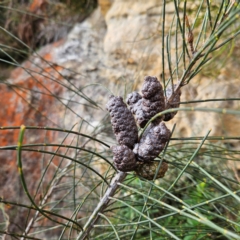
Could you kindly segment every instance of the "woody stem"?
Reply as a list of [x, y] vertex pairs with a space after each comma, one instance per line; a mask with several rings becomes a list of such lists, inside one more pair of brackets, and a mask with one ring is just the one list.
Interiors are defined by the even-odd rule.
[[107, 207], [110, 200], [109, 197], [115, 196], [114, 195], [119, 186], [118, 184], [123, 182], [127, 174], [128, 173], [122, 172], [118, 172], [114, 178], [112, 179], [111, 183], [108, 188], [104, 195], [88, 220], [83, 228], [83, 229], [79, 234], [77, 238], [77, 240], [83, 240], [87, 238], [91, 230], [92, 229], [99, 218], [99, 213], [102, 213]]

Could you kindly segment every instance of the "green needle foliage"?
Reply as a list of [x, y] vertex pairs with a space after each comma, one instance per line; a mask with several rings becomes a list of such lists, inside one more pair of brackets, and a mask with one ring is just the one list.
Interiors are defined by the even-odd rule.
[[[150, 181], [137, 176], [134, 172], [118, 172], [113, 163], [110, 148], [115, 142], [111, 129], [109, 117], [104, 105], [90, 98], [84, 90], [96, 87], [100, 83], [92, 84], [87, 83], [80, 88], [71, 81], [67, 85], [52, 77], [51, 81], [59, 83], [71, 93], [85, 100], [85, 106], [102, 112], [104, 116], [97, 126], [93, 124], [95, 119], [87, 120], [72, 108], [70, 103], [81, 104], [70, 98], [59, 97], [49, 91], [44, 93], [57, 99], [59, 104], [65, 108], [66, 115], [68, 111], [79, 117], [80, 122], [64, 128], [55, 124], [50, 118], [51, 126], [1, 126], [0, 131], [3, 136], [10, 130], [19, 135], [19, 141], [11, 145], [1, 144], [0, 151], [8, 151], [15, 159], [21, 184], [20, 188], [25, 197], [17, 201], [6, 199], [2, 195], [0, 201], [0, 235], [3, 239], [7, 236], [11, 239], [87, 239], [104, 240], [121, 239], [155, 239], [159, 240], [178, 239], [190, 240], [211, 239], [240, 239], [240, 194], [239, 173], [231, 166], [240, 161], [240, 151], [230, 145], [233, 140], [239, 143], [240, 136], [209, 136], [211, 129], [205, 129], [206, 136], [178, 137], [174, 135], [178, 130], [177, 124], [172, 130], [172, 136], [164, 150], [155, 160], [159, 162], [159, 169], [163, 160], [168, 163], [169, 169], [164, 178]], [[162, 12], [159, 21], [162, 37], [162, 81], [165, 90], [168, 85], [177, 84], [177, 89], [184, 89], [202, 69], [206, 69], [206, 73], [211, 66], [215, 66], [217, 71], [224, 54], [239, 36], [240, 32], [240, 2], [231, 0], [207, 1], [185, 1], [173, 0], [174, 6], [171, 23], [166, 26], [167, 13], [166, 8], [169, 1], [161, 0]], [[193, 99], [187, 102], [181, 102], [180, 107], [166, 110], [155, 115], [139, 133], [140, 138], [150, 123], [160, 116], [175, 111], [217, 113], [220, 117], [233, 115], [240, 117], [240, 110], [228, 108], [204, 108], [197, 105], [203, 102], [226, 101], [239, 101], [240, 99], [230, 97], [225, 99]], [[27, 54], [20, 46], [33, 52], [33, 48], [28, 46], [12, 32], [0, 25], [0, 30], [16, 43], [14, 47], [0, 44], [1, 62], [8, 66], [21, 66], [17, 58], [12, 52], [13, 50], [19, 54]], [[37, 162], [43, 162], [34, 191], [30, 189], [31, 172], [27, 172], [27, 161], [31, 154], [38, 154]], [[9, 228], [12, 216], [9, 216], [8, 209], [15, 209], [15, 215], [24, 211], [24, 220], [16, 227]], [[60, 133], [60, 143], [48, 142], [48, 133]], [[37, 137], [39, 131], [47, 136], [44, 141], [31, 143], [32, 137]], [[22, 86], [16, 86], [9, 82], [3, 82], [11, 88], [16, 87], [24, 91], [29, 89]], [[119, 88], [127, 93], [129, 84], [126, 80]], [[0, 13], [6, 13], [6, 7], [0, 6]], [[89, 1], [77, 1], [82, 7]], [[30, 70], [25, 69], [26, 73], [33, 74]], [[101, 87], [109, 92], [108, 86]], [[194, 3], [193, 8], [188, 7]], [[53, 67], [49, 62], [49, 67]]]

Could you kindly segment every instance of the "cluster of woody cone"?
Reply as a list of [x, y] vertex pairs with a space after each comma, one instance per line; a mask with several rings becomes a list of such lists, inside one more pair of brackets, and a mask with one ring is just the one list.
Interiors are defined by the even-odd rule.
[[147, 122], [158, 113], [167, 109], [179, 107], [181, 91], [175, 92], [176, 85], [168, 87], [166, 90], [166, 96], [164, 96], [163, 87], [156, 77], [146, 76], [142, 88], [142, 96], [137, 92], [133, 92], [128, 95], [126, 101], [129, 106], [129, 110], [121, 97], [111, 95], [106, 107], [110, 114], [113, 131], [119, 144], [119, 145], [111, 147], [113, 154], [114, 163], [117, 169], [122, 172], [135, 171], [136, 174], [146, 179], [152, 180], [156, 174], [156, 178], [163, 178], [168, 168], [168, 165], [164, 160], [157, 174], [156, 173], [159, 164], [159, 162], [154, 160], [162, 151], [169, 140], [171, 133], [169, 129], [165, 125], [164, 121], [169, 121], [175, 116], [177, 112], [172, 112], [157, 118], [149, 125], [140, 139], [138, 139], [138, 129], [137, 124], [142, 128], [146, 127]]

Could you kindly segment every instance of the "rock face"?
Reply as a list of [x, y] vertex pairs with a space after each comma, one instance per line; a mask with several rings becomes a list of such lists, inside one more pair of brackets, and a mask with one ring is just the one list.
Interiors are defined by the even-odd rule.
[[[63, 79], [59, 73], [63, 70], [63, 67], [57, 66], [50, 66], [46, 61], [51, 61], [51, 56], [46, 48], [41, 54], [42, 59], [38, 59], [34, 56], [24, 63], [21, 68], [18, 68], [13, 71], [10, 79], [0, 86], [1, 91], [2, 103], [0, 111], [0, 125], [4, 127], [7, 126], [19, 126], [23, 124], [27, 126], [60, 126], [62, 116], [57, 113], [62, 109], [60, 101], [55, 97], [63, 92], [63, 88], [60, 83], [63, 83]], [[25, 203], [29, 202], [26, 197], [20, 181], [17, 169], [17, 165], [16, 150], [0, 151], [1, 166], [0, 185], [0, 194], [5, 200]], [[42, 158], [43, 156], [40, 152], [23, 152], [22, 156], [23, 162], [23, 171], [25, 175], [27, 186], [30, 194], [34, 195], [40, 180], [42, 172], [42, 167], [47, 166], [47, 161]], [[59, 135], [57, 131], [42, 131], [34, 130], [26, 130], [26, 134], [24, 139], [24, 143], [32, 143], [55, 142]], [[17, 225], [21, 228], [21, 223], [25, 223], [26, 211], [20, 213], [17, 207], [10, 206], [9, 210], [10, 224], [8, 230], [9, 232], [18, 231]], [[17, 129], [13, 130], [2, 130], [0, 137], [1, 147], [6, 146], [17, 145], [19, 132]], [[47, 182], [54, 173], [54, 167], [51, 165], [47, 174], [48, 178], [45, 179], [42, 186], [46, 186]], [[50, 84], [52, 77], [60, 84]], [[55, 158], [52, 163], [59, 164], [60, 159]], [[57, 148], [50, 147], [47, 151], [53, 151]], [[36, 201], [39, 201], [39, 194], [37, 194]], [[50, 111], [53, 115], [49, 115]]]
[[[74, 124], [84, 122], [85, 126], [84, 131], [91, 132], [95, 127], [100, 125], [107, 112], [98, 107], [104, 107], [111, 93], [122, 96], [138, 88], [139, 83], [143, 82], [144, 76], [149, 75], [159, 77], [162, 71], [161, 56], [161, 35], [160, 31], [161, 8], [158, 0], [131, 0], [111, 0], [107, 1], [99, 1], [100, 7], [87, 19], [83, 22], [75, 25], [70, 33], [61, 40], [50, 45], [45, 46], [12, 72], [11, 77], [0, 85], [1, 93], [0, 126], [20, 126], [21, 124], [35, 126], [49, 126], [69, 129], [74, 128]], [[172, 122], [178, 123], [174, 134], [186, 137], [191, 136], [203, 136], [209, 128], [213, 129], [211, 135], [225, 135], [240, 136], [240, 129], [236, 126], [240, 125], [240, 118], [236, 115], [222, 115], [211, 113], [196, 112], [192, 113], [179, 111]], [[233, 65], [225, 66], [227, 70], [214, 77], [197, 79], [182, 89], [181, 101], [190, 101], [199, 99], [233, 98], [239, 96], [239, 91], [237, 87], [239, 83], [239, 72], [237, 68], [232, 69]], [[0, 196], [10, 200], [23, 200], [25, 195], [21, 187], [17, 171], [15, 151], [0, 151], [1, 168], [0, 185]], [[47, 167], [41, 153], [31, 152], [23, 156], [24, 162], [24, 171], [32, 173], [27, 178], [29, 191], [33, 194], [41, 175], [41, 168]], [[47, 142], [52, 143], [62, 139], [63, 135], [55, 131], [27, 130], [25, 139], [27, 143]], [[19, 130], [2, 130], [0, 138], [1, 146], [17, 145]], [[229, 102], [220, 101], [197, 104], [180, 105], [180, 107], [188, 106], [201, 107], [221, 107], [235, 109], [240, 107], [238, 102]], [[13, 224], [9, 226], [9, 231], [15, 230], [14, 223], [20, 223], [25, 216], [24, 214], [16, 216], [10, 214]], [[170, 3], [166, 9], [168, 14], [173, 11], [173, 7]], [[55, 166], [50, 166], [50, 176]], [[54, 159], [57, 166], [59, 159]]]
[[[184, 120], [184, 124], [180, 122], [178, 125], [179, 132], [177, 133], [181, 136], [205, 136], [207, 129], [211, 129], [211, 135], [216, 136], [240, 136], [240, 130], [236, 128], [240, 120], [238, 115], [222, 114], [215, 113], [211, 112], [188, 112], [180, 111], [175, 117], [177, 123], [180, 119]], [[224, 73], [222, 73], [214, 79], [204, 77], [201, 80], [197, 79], [183, 89], [184, 94], [181, 98], [183, 102], [198, 100], [212, 99], [212, 100], [228, 98], [238, 98], [239, 94], [239, 90], [235, 87], [239, 84], [239, 80], [234, 76], [230, 77], [230, 73], [227, 77]], [[240, 105], [238, 101], [213, 101], [212, 102], [194, 103], [188, 104], [186, 105], [181, 103], [180, 107], [185, 107], [212, 108], [239, 109]], [[237, 142], [233, 140], [232, 144], [236, 146]], [[229, 68], [226, 66], [226, 70]]]

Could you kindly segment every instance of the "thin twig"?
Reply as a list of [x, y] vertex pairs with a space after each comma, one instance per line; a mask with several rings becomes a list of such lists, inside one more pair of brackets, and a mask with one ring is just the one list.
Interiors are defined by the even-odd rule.
[[83, 231], [78, 235], [77, 240], [82, 240], [86, 239], [86, 238], [96, 222], [99, 218], [99, 213], [102, 213], [107, 207], [110, 200], [109, 197], [115, 196], [114, 195], [116, 191], [119, 187], [118, 183], [122, 183], [127, 175], [127, 173], [123, 172], [118, 172], [112, 180], [112, 181], [110, 185], [104, 195], [100, 201], [98, 205], [95, 209], [83, 228]]
[[[65, 167], [62, 172], [60, 177], [55, 179], [52, 183], [50, 188], [48, 190], [45, 196], [41, 202], [40, 207], [44, 206], [45, 204], [52, 194], [52, 193], [55, 188], [59, 183], [62, 179], [62, 178], [67, 176], [67, 174], [63, 174], [67, 172], [69, 167], [71, 166], [72, 162], [71, 160]], [[39, 215], [40, 211], [36, 211], [35, 215], [31, 219], [28, 224], [26, 228], [25, 227], [25, 232], [23, 234], [23, 238], [22, 236], [21, 240], [24, 240], [25, 237], [30, 231], [33, 226], [34, 223]], [[87, 143], [91, 141], [91, 139], [88, 139], [82, 144], [80, 148], [84, 148], [85, 147]], [[91, 136], [94, 137], [100, 132], [98, 132]]]

